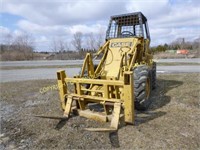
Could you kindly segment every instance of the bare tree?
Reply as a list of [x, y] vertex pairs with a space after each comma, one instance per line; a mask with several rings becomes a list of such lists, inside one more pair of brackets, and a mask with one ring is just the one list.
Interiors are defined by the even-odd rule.
[[[27, 33], [24, 33], [20, 35], [15, 38], [12, 46], [14, 47], [13, 49], [17, 50], [19, 52], [20, 56], [19, 60], [20, 59], [27, 59], [25, 60], [33, 59], [33, 51], [34, 47], [33, 49], [34, 38], [32, 37], [33, 36]], [[23, 58], [20, 57], [25, 57]], [[22, 55], [24, 56], [21, 56]]]
[[27, 33], [24, 33], [20, 35], [15, 38], [15, 43], [17, 43], [23, 46], [31, 46], [29, 47], [33, 46], [33, 41], [34, 43], [33, 39], [32, 35], [31, 35]]
[[65, 44], [65, 50], [68, 51], [70, 50], [70, 43], [66, 41]]
[[63, 54], [65, 50], [65, 45], [63, 40], [61, 39], [59, 39], [58, 44], [59, 47], [58, 48], [61, 61], [63, 58]]
[[87, 45], [89, 46], [87, 46], [89, 50], [93, 50], [96, 49], [96, 40], [93, 33], [90, 33], [87, 38]]
[[13, 36], [9, 33], [7, 34], [3, 37], [4, 39], [4, 44], [7, 45], [7, 50], [10, 50], [11, 46], [13, 42]]
[[1, 57], [3, 53], [3, 59], [6, 60], [10, 60], [11, 56], [11, 52], [10, 52], [13, 40], [13, 38], [11, 34], [10, 33], [2, 35], [2, 39], [1, 43], [0, 52], [1, 56], [0, 57]]
[[72, 44], [76, 50], [81, 51], [82, 47], [82, 41], [83, 43], [82, 37], [83, 39], [83, 34], [81, 32], [77, 32], [73, 35]]
[[65, 44], [63, 40], [61, 39], [59, 39], [58, 44], [58, 49], [60, 53], [63, 53], [65, 50]]
[[66, 44], [62, 38], [53, 38], [53, 39], [50, 45], [50, 49], [56, 54], [58, 54], [59, 59], [63, 59], [63, 54], [66, 49]]
[[193, 45], [194, 49], [198, 49], [200, 52], [200, 37], [196, 39], [195, 39], [193, 43]]
[[96, 44], [96, 48], [99, 49], [102, 45], [104, 42], [104, 32], [103, 28], [100, 28], [98, 34], [97, 35]]
[[51, 40], [53, 41], [50, 43], [50, 49], [53, 51], [51, 52], [57, 53], [58, 51], [58, 43], [55, 37]]
[[63, 53], [64, 51], [69, 49], [69, 46], [67, 42], [66, 42], [61, 38], [53, 38], [52, 42], [50, 44], [50, 48], [53, 52], [58, 53]]

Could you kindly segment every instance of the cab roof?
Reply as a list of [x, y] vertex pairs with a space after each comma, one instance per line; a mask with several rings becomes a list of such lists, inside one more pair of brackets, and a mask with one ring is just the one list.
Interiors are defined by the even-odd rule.
[[135, 25], [142, 24], [146, 22], [147, 20], [145, 16], [140, 12], [133, 12], [135, 13], [131, 13], [118, 15], [111, 16], [110, 19], [116, 21], [117, 24], [122, 25], [122, 24], [124, 25], [128, 25], [126, 26], [131, 25], [132, 25], [134, 21], [134, 23]]

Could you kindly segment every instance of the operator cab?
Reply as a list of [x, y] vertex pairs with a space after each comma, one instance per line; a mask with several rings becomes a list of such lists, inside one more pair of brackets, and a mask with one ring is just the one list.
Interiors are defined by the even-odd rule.
[[145, 16], [140, 12], [134, 12], [136, 13], [124, 14], [120, 15], [112, 16], [111, 17], [108, 28], [106, 34], [106, 40], [114, 38], [121, 38], [138, 37], [142, 37], [145, 39], [146, 39], [150, 40], [150, 36], [148, 28], [147, 20]]

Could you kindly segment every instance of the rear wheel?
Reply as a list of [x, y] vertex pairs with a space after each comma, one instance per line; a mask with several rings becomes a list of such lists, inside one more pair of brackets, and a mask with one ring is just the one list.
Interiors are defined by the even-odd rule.
[[139, 66], [134, 69], [134, 88], [135, 104], [135, 108], [138, 110], [146, 110], [148, 107], [150, 103], [151, 87], [151, 73], [149, 71], [147, 66], [143, 65], [141, 66]]

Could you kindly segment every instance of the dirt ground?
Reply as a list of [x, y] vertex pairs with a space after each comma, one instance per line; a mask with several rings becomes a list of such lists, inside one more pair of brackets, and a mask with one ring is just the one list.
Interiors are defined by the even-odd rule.
[[41, 87], [51, 86], [56, 84], [56, 80], [40, 80], [20, 82], [15, 82], [1, 83], [1, 108], [1, 124], [0, 145], [0, 149], [83, 149], [110, 149], [114, 148], [123, 149], [195, 149], [193, 150], [200, 149], [200, 74], [193, 73], [195, 74], [180, 74], [158, 75], [157, 89], [152, 92], [152, 99], [153, 101], [148, 111], [142, 112], [136, 111], [136, 117], [135, 126], [131, 125], [121, 126], [117, 132], [109, 133], [102, 133], [85, 131], [84, 127], [106, 127], [110, 124], [98, 122], [77, 116], [72, 117], [67, 122], [63, 121], [47, 119], [43, 119], [32, 117], [32, 115], [46, 114], [47, 115], [62, 115], [58, 95], [58, 91], [54, 90], [50, 90], [44, 93], [41, 93]]

